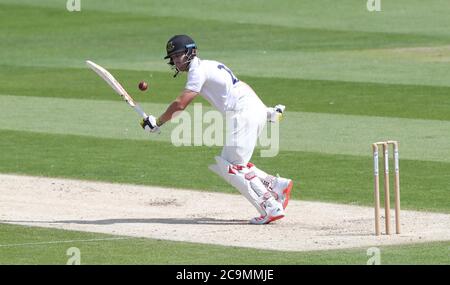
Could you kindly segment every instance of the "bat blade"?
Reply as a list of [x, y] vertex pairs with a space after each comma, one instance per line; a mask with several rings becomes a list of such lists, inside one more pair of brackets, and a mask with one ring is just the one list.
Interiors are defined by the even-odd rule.
[[123, 100], [125, 100], [128, 104], [129, 105], [135, 109], [138, 114], [145, 118], [147, 115], [133, 99], [122, 86], [114, 77], [111, 73], [101, 66], [87, 59], [86, 64], [103, 79], [107, 82], [114, 91], [121, 96]]

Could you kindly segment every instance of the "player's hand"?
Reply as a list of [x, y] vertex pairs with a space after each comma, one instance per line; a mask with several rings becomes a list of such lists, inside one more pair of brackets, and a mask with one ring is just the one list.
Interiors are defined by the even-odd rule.
[[157, 127], [156, 120], [157, 119], [153, 116], [151, 115], [147, 117], [141, 120], [143, 121], [139, 122], [143, 129], [152, 133], [160, 133], [160, 129], [158, 125]]
[[274, 107], [268, 108], [267, 109], [267, 117], [268, 121], [273, 123], [281, 121], [283, 118], [284, 111], [286, 107], [283, 105], [279, 104]]

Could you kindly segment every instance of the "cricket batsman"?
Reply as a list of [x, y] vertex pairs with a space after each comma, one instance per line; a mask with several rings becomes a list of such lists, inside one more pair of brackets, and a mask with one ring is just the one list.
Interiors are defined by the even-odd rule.
[[169, 59], [169, 63], [175, 71], [175, 78], [179, 72], [187, 72], [187, 82], [181, 94], [170, 104], [165, 112], [158, 119], [151, 115], [141, 121], [141, 126], [148, 132], [159, 132], [161, 126], [172, 118], [176, 112], [183, 111], [193, 100], [196, 96], [201, 95], [213, 106], [225, 116], [227, 123], [226, 141], [220, 156], [215, 156], [216, 164], [209, 167], [238, 190], [259, 212], [259, 216], [251, 219], [250, 224], [266, 224], [284, 217], [293, 185], [292, 180], [267, 174], [250, 162], [257, 140], [267, 121], [274, 123], [280, 121], [286, 106], [278, 105], [270, 109], [263, 103], [251, 87], [237, 78], [227, 66], [217, 61], [200, 59], [197, 55], [197, 47], [193, 39], [186, 35], [175, 35], [167, 41], [165, 59]]

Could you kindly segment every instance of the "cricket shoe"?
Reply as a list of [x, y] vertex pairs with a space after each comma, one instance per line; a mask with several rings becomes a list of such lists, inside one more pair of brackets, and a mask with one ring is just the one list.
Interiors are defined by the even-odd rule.
[[258, 217], [256, 217], [250, 220], [251, 225], [252, 224], [256, 224], [260, 225], [264, 224], [268, 224], [273, 221], [279, 220], [285, 216], [284, 211], [281, 204], [277, 201], [272, 198], [272, 201], [267, 201], [265, 202], [266, 206], [265, 207], [266, 215], [262, 215]]
[[276, 200], [282, 204], [284, 210], [287, 206], [290, 198], [290, 194], [293, 186], [293, 181], [290, 179], [283, 178], [279, 176], [275, 178], [274, 186], [273, 186], [271, 191], [270, 191]]

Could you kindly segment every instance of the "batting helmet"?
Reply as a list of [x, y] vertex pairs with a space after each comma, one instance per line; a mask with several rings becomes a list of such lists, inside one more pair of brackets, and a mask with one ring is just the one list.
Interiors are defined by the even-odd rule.
[[178, 53], [179, 52], [185, 51], [187, 55], [191, 55], [192, 54], [192, 50], [198, 48], [193, 40], [193, 39], [186, 35], [176, 35], [169, 39], [166, 45], [166, 50], [167, 54], [164, 58], [164, 59], [168, 59], [169, 58], [174, 54]]

